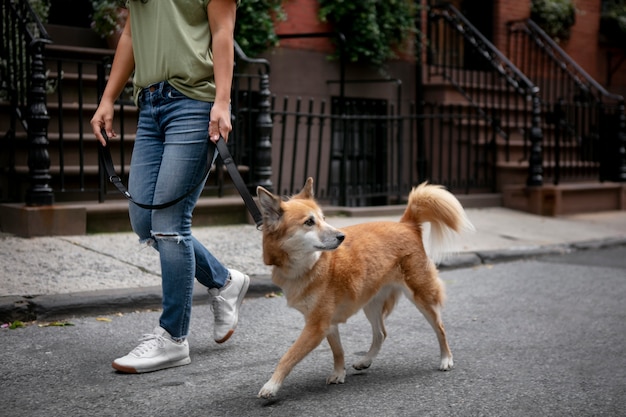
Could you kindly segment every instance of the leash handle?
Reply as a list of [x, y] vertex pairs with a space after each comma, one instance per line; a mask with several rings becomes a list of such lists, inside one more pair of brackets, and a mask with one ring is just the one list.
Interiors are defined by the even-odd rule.
[[[212, 162], [212, 155], [208, 155], [206, 172], [202, 181], [201, 181], [187, 192], [175, 199], [162, 204], [146, 204], [135, 201], [128, 190], [124, 185], [115, 170], [110, 151], [108, 146], [104, 146], [98, 141], [100, 159], [106, 171], [108, 181], [114, 185], [129, 201], [138, 206], [145, 209], [161, 209], [169, 207], [179, 202], [205, 183], [209, 175]], [[258, 230], [262, 225], [263, 221], [262, 216], [257, 206], [247, 188], [228, 149], [225, 141], [221, 135], [216, 144], [219, 153], [227, 169], [232, 180], [254, 220]], [[101, 129], [101, 133], [108, 145], [109, 139], [104, 129]]]

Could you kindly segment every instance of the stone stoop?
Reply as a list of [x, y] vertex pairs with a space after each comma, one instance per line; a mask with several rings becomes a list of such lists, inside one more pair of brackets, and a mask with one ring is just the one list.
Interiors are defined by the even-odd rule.
[[[44, 236], [81, 235], [95, 233], [130, 232], [131, 228], [128, 213], [128, 203], [122, 200], [102, 203], [91, 203], [87, 202], [73, 203], [58, 203], [50, 206], [32, 207], [20, 203], [6, 204], [0, 204], [0, 231], [26, 238]], [[242, 199], [238, 196], [217, 198], [200, 198], [193, 213], [193, 226], [211, 226], [218, 225], [254, 223]]]
[[545, 216], [554, 216], [614, 210], [626, 210], [626, 184], [618, 183], [574, 183], [572, 184], [546, 185], [535, 187], [512, 185], [503, 187], [503, 203], [504, 207]]
[[[50, 206], [30, 207], [20, 203], [0, 204], [0, 232], [7, 233], [26, 238], [45, 236], [62, 236], [101, 233], [130, 232], [131, 228], [128, 213], [128, 201], [121, 199], [104, 203], [88, 202], [58, 203]], [[193, 226], [198, 227], [239, 224], [256, 224], [239, 195], [220, 197], [201, 197], [193, 213]], [[326, 216], [362, 217], [367, 216], [401, 216], [407, 205], [394, 205], [363, 207], [322, 206]], [[456, 195], [464, 208], [502, 207], [502, 194], [484, 194], [464, 195]]]

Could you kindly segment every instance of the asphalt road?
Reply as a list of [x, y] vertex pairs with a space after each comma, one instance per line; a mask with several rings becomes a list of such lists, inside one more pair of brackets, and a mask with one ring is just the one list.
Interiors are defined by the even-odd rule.
[[[246, 299], [242, 311], [238, 330], [230, 341], [220, 346], [212, 342], [210, 312], [206, 304], [194, 308], [190, 341], [192, 365], [149, 374], [125, 375], [115, 373], [109, 362], [133, 348], [141, 334], [154, 328], [159, 312], [140, 312], [98, 317], [68, 318], [72, 326], [45, 326], [45, 322], [14, 330], [0, 329], [0, 415], [9, 416], [355, 416], [626, 416], [626, 246], [615, 247], [441, 272], [449, 293], [444, 318], [456, 367], [450, 372], [438, 372], [438, 350], [434, 333], [414, 307], [404, 298], [386, 322], [389, 336], [372, 368], [364, 371], [349, 369], [345, 384], [326, 386], [325, 379], [332, 369], [331, 351], [325, 342], [294, 369], [274, 401], [260, 400], [255, 395], [271, 374], [279, 358], [298, 335], [304, 321], [298, 312], [287, 307], [283, 297]], [[362, 312], [340, 328], [348, 364], [368, 350], [371, 333]]]

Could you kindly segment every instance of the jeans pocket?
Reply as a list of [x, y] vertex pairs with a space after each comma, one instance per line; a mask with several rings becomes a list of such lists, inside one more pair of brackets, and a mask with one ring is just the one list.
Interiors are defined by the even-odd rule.
[[175, 100], [180, 99], [187, 99], [188, 97], [173, 87], [172, 88], [171, 85], [166, 94], [167, 98]]

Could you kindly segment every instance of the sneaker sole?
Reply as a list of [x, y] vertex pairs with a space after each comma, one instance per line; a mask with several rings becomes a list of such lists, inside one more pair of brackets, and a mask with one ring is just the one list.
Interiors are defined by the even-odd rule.
[[186, 357], [186, 358], [173, 362], [149, 368], [137, 368], [129, 367], [117, 364], [114, 361], [111, 366], [118, 371], [123, 373], [134, 374], [144, 373], [157, 371], [174, 367], [182, 366], [191, 363], [190, 357]]
[[215, 339], [215, 342], [219, 344], [226, 342], [232, 335], [238, 323], [239, 310], [244, 298], [247, 292], [249, 287], [250, 279], [248, 275], [244, 274], [244, 284], [241, 290], [236, 303], [236, 314], [237, 318], [234, 324], [232, 329], [221, 339]]

